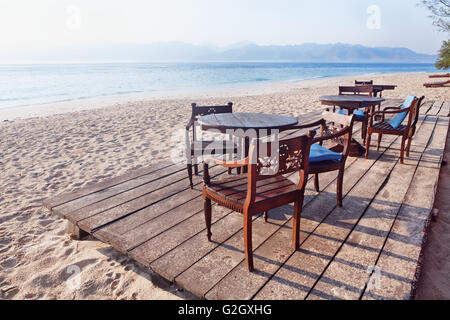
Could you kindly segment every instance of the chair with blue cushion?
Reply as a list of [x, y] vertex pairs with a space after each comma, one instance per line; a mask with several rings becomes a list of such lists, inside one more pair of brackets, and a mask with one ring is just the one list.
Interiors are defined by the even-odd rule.
[[[404, 162], [404, 154], [406, 142], [407, 140], [406, 153], [407, 157], [409, 157], [412, 139], [416, 131], [416, 125], [418, 121], [420, 112], [420, 108], [425, 97], [418, 98], [412, 95], [409, 95], [401, 106], [397, 107], [387, 107], [382, 111], [374, 112], [370, 118], [368, 128], [368, 135], [366, 145], [366, 158], [368, 158], [371, 141], [371, 135], [378, 132], [378, 141], [377, 150], [379, 150], [383, 134], [403, 136], [402, 137], [400, 160], [402, 165]], [[374, 117], [381, 114], [381, 121], [374, 123]], [[394, 115], [390, 121], [386, 121], [386, 115]], [[403, 124], [407, 118], [408, 118], [408, 123]]]
[[[373, 85], [357, 85], [353, 86], [339, 86], [339, 95], [350, 95], [348, 94], [357, 95], [362, 95], [373, 96]], [[365, 108], [365, 110], [356, 110], [352, 113], [356, 116], [355, 117], [354, 121], [362, 122], [361, 136], [364, 142], [366, 141], [368, 120], [370, 112], [370, 108]], [[338, 110], [337, 113], [344, 115], [348, 115], [348, 110]]]
[[[349, 116], [326, 111], [322, 115], [322, 119], [314, 123], [292, 127], [291, 129], [304, 129], [320, 127], [320, 136], [316, 136], [311, 146], [309, 160], [309, 174], [314, 174], [314, 184], [316, 192], [320, 192], [319, 181], [319, 174], [332, 171], [338, 171], [337, 188], [337, 198], [338, 206], [342, 208], [342, 191], [345, 165], [349, 154], [352, 137], [353, 126], [355, 115]], [[331, 144], [330, 148], [325, 148], [324, 143]]]

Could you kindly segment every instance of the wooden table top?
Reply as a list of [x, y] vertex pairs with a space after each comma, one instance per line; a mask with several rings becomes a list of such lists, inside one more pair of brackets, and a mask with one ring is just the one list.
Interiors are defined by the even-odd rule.
[[372, 97], [363, 95], [328, 95], [320, 97], [322, 104], [339, 106], [346, 108], [360, 108], [364, 107], [375, 106], [386, 100], [385, 99], [376, 97]]
[[218, 129], [225, 132], [228, 129], [241, 129], [245, 130], [254, 129], [256, 130], [261, 129], [284, 129], [299, 123], [297, 118], [278, 115], [271, 114], [249, 113], [228, 113], [226, 114], [214, 114], [200, 117], [198, 121], [202, 127], [203, 130], [212, 129]]

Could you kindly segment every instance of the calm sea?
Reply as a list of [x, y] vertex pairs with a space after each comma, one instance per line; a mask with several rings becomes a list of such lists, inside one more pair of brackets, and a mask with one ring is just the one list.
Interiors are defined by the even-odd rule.
[[50, 64], [28, 65], [0, 65], [0, 108], [8, 108], [101, 97], [116, 97], [121, 95], [170, 93], [220, 89], [241, 88], [264, 85], [271, 82], [305, 80], [321, 78], [367, 74], [399, 73], [408, 72], [437, 72], [432, 64], [403, 64], [381, 63], [371, 64], [341, 63], [251, 63], [229, 62], [231, 63], [106, 63], [84, 64]]

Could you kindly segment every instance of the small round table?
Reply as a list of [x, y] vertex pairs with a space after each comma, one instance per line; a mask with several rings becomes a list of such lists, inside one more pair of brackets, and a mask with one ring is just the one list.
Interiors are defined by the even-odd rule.
[[224, 114], [213, 114], [200, 117], [198, 121], [202, 128], [202, 130], [215, 129], [219, 130], [224, 133], [228, 130], [235, 130], [239, 129], [246, 130], [256, 130], [258, 134], [260, 130], [282, 130], [298, 124], [298, 119], [296, 118], [271, 114], [247, 113], [228, 113]]
[[[362, 108], [370, 107], [371, 111], [372, 111], [374, 107], [381, 104], [385, 99], [381, 98], [362, 95], [328, 95], [320, 97], [320, 100], [323, 105], [333, 106], [337, 106], [344, 109], [347, 109], [349, 115], [353, 114], [355, 110]], [[366, 149], [358, 142], [354, 139], [352, 139], [349, 155], [352, 156], [360, 156], [365, 154]]]
[[[213, 129], [218, 130], [223, 133], [230, 133], [229, 131], [243, 130], [244, 137], [240, 137], [236, 131], [232, 133], [235, 136], [241, 138], [246, 142], [241, 145], [244, 147], [243, 153], [247, 158], [249, 149], [249, 136], [246, 136], [246, 131], [251, 130], [256, 130], [256, 138], [259, 138], [263, 136], [269, 136], [273, 130], [282, 130], [287, 129], [298, 124], [298, 118], [269, 114], [245, 113], [227, 113], [225, 114], [213, 114], [200, 117], [198, 120], [202, 130], [206, 130]], [[247, 168], [244, 168], [244, 172], [247, 172]], [[260, 130], [266, 130], [263, 132]]]

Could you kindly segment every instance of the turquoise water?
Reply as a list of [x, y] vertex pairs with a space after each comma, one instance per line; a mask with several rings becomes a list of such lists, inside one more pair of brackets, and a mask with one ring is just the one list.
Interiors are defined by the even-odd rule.
[[351, 63], [290, 63], [282, 62], [278, 63], [260, 62], [244, 63], [238, 62], [218, 63], [107, 63], [85, 64], [52, 64], [30, 65], [0, 65], [0, 108], [7, 108], [101, 97], [113, 97], [134, 94], [138, 95], [206, 90], [211, 89], [224, 89], [248, 87], [267, 84], [271, 82], [305, 80], [321, 78], [367, 74], [399, 73], [408, 72], [437, 72], [433, 64]]

